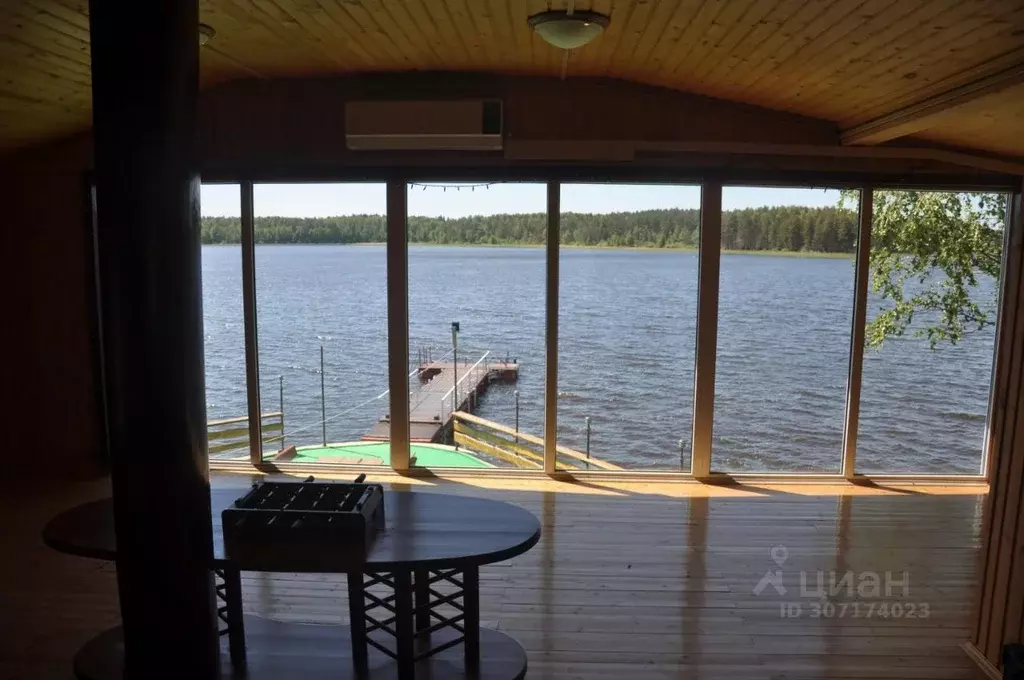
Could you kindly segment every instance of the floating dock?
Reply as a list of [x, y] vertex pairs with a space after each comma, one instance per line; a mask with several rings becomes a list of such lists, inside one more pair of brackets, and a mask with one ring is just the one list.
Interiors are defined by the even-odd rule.
[[[443, 362], [421, 362], [414, 373], [419, 383], [411, 386], [409, 398], [410, 424], [410, 441], [414, 443], [439, 443], [445, 441], [452, 432], [452, 414], [456, 411], [472, 413], [479, 399], [493, 382], [514, 383], [518, 380], [519, 364], [515, 362], [488, 362], [486, 353], [475, 361]], [[361, 439], [365, 441], [390, 441], [390, 412], [379, 421]]]

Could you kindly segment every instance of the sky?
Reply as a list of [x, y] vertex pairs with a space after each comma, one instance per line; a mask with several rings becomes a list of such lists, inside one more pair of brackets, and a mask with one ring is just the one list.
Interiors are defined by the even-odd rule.
[[[358, 214], [385, 214], [385, 186], [381, 184], [309, 184], [259, 184], [254, 187], [254, 210], [256, 216], [319, 217]], [[546, 187], [542, 184], [499, 183], [490, 185], [411, 185], [409, 196], [409, 215], [458, 217], [521, 212], [544, 212], [546, 204]], [[700, 187], [679, 185], [563, 184], [561, 198], [562, 212], [602, 213], [665, 208], [699, 208]], [[726, 210], [779, 205], [836, 206], [840, 193], [834, 190], [739, 187], [724, 187], [722, 207]], [[237, 185], [202, 185], [202, 216], [240, 216], [239, 191]]]

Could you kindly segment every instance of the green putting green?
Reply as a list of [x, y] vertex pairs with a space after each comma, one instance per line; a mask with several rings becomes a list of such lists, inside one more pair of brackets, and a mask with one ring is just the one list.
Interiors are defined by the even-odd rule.
[[[386, 442], [350, 442], [348, 443], [332, 443], [325, 446], [305, 446], [297, 449], [294, 462], [333, 462], [375, 465], [390, 465], [390, 444]], [[415, 459], [415, 466], [427, 467], [491, 468], [495, 466], [464, 451], [456, 451], [453, 447], [437, 444], [415, 444], [411, 445], [411, 454]]]

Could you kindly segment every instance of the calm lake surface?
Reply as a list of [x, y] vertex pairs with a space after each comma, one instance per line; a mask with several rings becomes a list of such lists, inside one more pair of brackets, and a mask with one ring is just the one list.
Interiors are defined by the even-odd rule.
[[[689, 464], [697, 284], [696, 253], [565, 249], [561, 255], [559, 398], [559, 443], [584, 451], [587, 421], [590, 417], [592, 454], [632, 469], [678, 469]], [[713, 469], [753, 471], [839, 471], [852, 308], [853, 260], [750, 255], [722, 256]], [[320, 349], [323, 345], [328, 440], [357, 440], [387, 411], [386, 266], [383, 246], [266, 245], [256, 247], [257, 292], [262, 410], [278, 410], [282, 380], [288, 442], [315, 443], [321, 439]], [[515, 421], [515, 390], [519, 390], [520, 429], [540, 436], [543, 424], [544, 329], [544, 249], [412, 246], [410, 252], [410, 346], [414, 365], [418, 350], [430, 348], [435, 360], [451, 349], [450, 321], [461, 322], [460, 357], [514, 357], [522, 364], [518, 386], [492, 385], [476, 414], [512, 426]], [[977, 473], [980, 467], [989, 391], [994, 331], [973, 332], [961, 345], [932, 350], [921, 340], [896, 340], [866, 354], [858, 447], [858, 472]], [[240, 251], [237, 246], [203, 246], [203, 274], [208, 414], [211, 419], [246, 414]], [[995, 300], [996, 284], [985, 280], [981, 297]]]

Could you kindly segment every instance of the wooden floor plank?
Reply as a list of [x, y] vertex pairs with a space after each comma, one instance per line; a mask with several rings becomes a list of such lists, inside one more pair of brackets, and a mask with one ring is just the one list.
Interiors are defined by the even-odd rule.
[[[533, 551], [481, 570], [481, 617], [484, 624], [515, 636], [529, 653], [530, 680], [716, 678], [859, 679], [868, 680], [930, 678], [966, 680], [980, 677], [958, 645], [967, 639], [977, 589], [981, 489], [969, 488], [866, 493], [850, 487], [820, 486], [780, 491], [713, 489], [698, 485], [621, 484], [579, 490], [540, 480], [403, 482], [426, 491], [489, 497], [516, 503], [537, 514], [545, 533]], [[15, 558], [0, 561], [0, 678], [69, 678], [71, 656], [92, 634], [118, 621], [115, 574], [111, 565], [57, 554], [41, 545], [39, 530], [60, 509], [106, 494], [105, 482], [68, 487], [14, 489], [0, 501], [0, 510], [23, 518], [8, 537]], [[341, 624], [347, 620], [345, 581], [340, 575], [244, 573], [242, 578], [246, 612], [286, 621]], [[802, 596], [800, 574], [813, 586], [818, 572], [839, 579], [849, 570], [859, 579], [869, 572], [909, 573], [910, 590], [874, 597], [841, 588], [824, 599]], [[775, 569], [782, 571], [785, 596], [769, 585], [755, 593], [761, 578]], [[891, 615], [894, 604], [928, 606], [927, 618]], [[844, 616], [813, 616], [812, 605], [847, 606]], [[217, 486], [246, 487], [250, 477], [216, 478]], [[889, 604], [888, 616], [865, 612], [869, 605]], [[785, 604], [800, 604], [800, 616], [781, 616]], [[781, 546], [788, 551], [784, 560], [772, 549]]]

